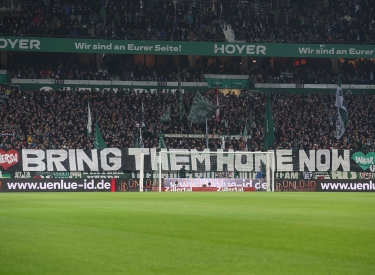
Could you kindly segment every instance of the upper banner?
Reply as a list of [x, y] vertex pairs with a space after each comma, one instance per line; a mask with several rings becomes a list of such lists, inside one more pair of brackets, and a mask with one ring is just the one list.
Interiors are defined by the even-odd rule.
[[122, 54], [146, 54], [169, 55], [194, 55], [217, 56], [228, 56], [293, 57], [337, 58], [375, 58], [375, 49], [373, 45], [333, 44], [315, 44], [257, 43], [203, 42], [165, 41], [113, 40], [89, 39], [67, 38], [42, 38], [20, 37], [0, 37], [0, 50], [19, 51], [56, 52], [91, 53]]
[[[29, 149], [16, 150], [12, 149], [8, 150], [0, 149], [0, 171], [41, 172], [89, 172], [102, 171], [106, 172], [121, 171], [139, 171], [141, 164], [141, 153], [144, 153], [144, 171], [151, 173], [158, 170], [157, 162], [158, 156], [155, 148], [108, 148], [100, 150], [94, 149], [90, 150], [74, 149], [35, 150]], [[375, 152], [366, 152], [331, 149], [333, 150], [324, 149], [320, 150], [300, 151], [286, 150], [275, 150], [275, 168], [277, 178], [285, 178], [284, 173], [297, 172], [328, 172], [342, 171], [365, 172], [375, 172]], [[266, 154], [252, 154], [248, 152], [241, 154], [230, 154], [231, 150], [225, 151], [219, 149], [207, 155], [208, 149], [203, 153], [196, 150], [179, 150], [173, 154], [161, 154], [162, 171], [179, 171], [184, 165], [188, 171], [213, 172], [235, 171], [240, 172], [257, 172], [266, 162]]]

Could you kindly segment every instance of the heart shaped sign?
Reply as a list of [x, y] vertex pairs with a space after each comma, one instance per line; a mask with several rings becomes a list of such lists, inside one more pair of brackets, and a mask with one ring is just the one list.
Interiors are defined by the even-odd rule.
[[4, 150], [0, 149], [0, 167], [3, 167], [4, 170], [6, 170], [10, 167], [16, 164], [20, 161], [20, 156], [18, 152], [19, 151], [13, 150], [13, 149], [6, 152]]
[[352, 155], [352, 157], [353, 161], [365, 171], [366, 170], [372, 165], [375, 164], [375, 154], [374, 152], [370, 152], [366, 154], [366, 156], [361, 152], [357, 152]]

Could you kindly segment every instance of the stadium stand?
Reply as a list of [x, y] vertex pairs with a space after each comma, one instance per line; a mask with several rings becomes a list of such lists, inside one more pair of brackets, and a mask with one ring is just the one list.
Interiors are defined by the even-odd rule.
[[[93, 133], [87, 138], [87, 104], [90, 97], [91, 111], [94, 122], [97, 114], [101, 131], [108, 147], [137, 147], [140, 126], [145, 148], [158, 147], [158, 134], [160, 130], [165, 134], [203, 134], [205, 130], [204, 125], [198, 125], [185, 121], [180, 121], [177, 109], [177, 99], [175, 94], [163, 92], [138, 94], [128, 89], [116, 92], [103, 90], [83, 91], [66, 90], [54, 91], [43, 91], [36, 93], [32, 90], [10, 92], [2, 104], [4, 110], [0, 116], [2, 123], [0, 148], [93, 148]], [[350, 115], [344, 136], [339, 141], [335, 137], [335, 116], [337, 111], [334, 105], [334, 93], [287, 94], [281, 91], [276, 91], [271, 94], [272, 109], [275, 122], [275, 142], [273, 149], [306, 149], [331, 148], [363, 150], [375, 150], [374, 96], [368, 94], [354, 95], [350, 94], [346, 95], [347, 108]], [[267, 101], [265, 94], [244, 91], [238, 96], [230, 93], [220, 95], [221, 119], [217, 125], [213, 116], [208, 122], [210, 134], [242, 135], [247, 122], [251, 119], [251, 127], [248, 131], [249, 139], [244, 142], [243, 137], [226, 141], [225, 147], [229, 149], [257, 151], [263, 148], [264, 107]], [[205, 139], [165, 138], [169, 148], [205, 148]], [[171, 122], [163, 124], [159, 119], [167, 105], [171, 105]], [[186, 92], [183, 97], [187, 115], [195, 93]], [[209, 138], [209, 148], [221, 148], [222, 139]], [[213, 90], [205, 95], [210, 101], [215, 102], [215, 94]], [[142, 103], [146, 106], [144, 115], [142, 115]], [[5, 94], [3, 88], [1, 93]]]
[[[8, 58], [8, 66], [13, 78], [24, 79], [60, 79], [83, 80], [105, 80], [144, 81], [176, 81], [177, 66], [168, 64], [148, 66], [141, 62], [137, 63], [128, 59], [123, 59], [117, 55], [105, 55], [100, 68], [96, 67], [95, 61], [91, 58], [83, 63], [77, 54], [67, 53], [46, 53], [12, 52]], [[200, 82], [203, 74], [245, 75], [249, 75], [253, 83], [290, 83], [313, 84], [335, 84], [336, 73], [332, 72], [332, 63], [327, 59], [305, 59], [305, 64], [293, 58], [287, 58], [282, 61], [276, 58], [273, 67], [269, 66], [271, 59], [254, 59], [249, 64], [249, 68], [245, 70], [241, 69], [240, 61], [224, 63], [218, 59], [214, 62], [205, 61], [196, 68], [184, 68], [182, 78], [183, 82]], [[375, 64], [372, 59], [359, 59], [355, 61], [346, 59], [342, 59], [339, 65], [342, 72], [342, 84], [374, 84], [374, 78]]]
[[272, 3], [271, 10], [259, 7], [257, 2], [246, 4], [246, 1], [236, 5], [227, 5], [229, 22], [235, 32], [236, 40], [240, 40], [250, 42], [284, 42], [303, 43], [308, 42], [323, 43], [371, 43], [375, 42], [375, 28], [374, 11], [375, 3], [373, 0], [365, 1], [354, 1], [344, 0], [340, 1], [314, 0], [303, 1], [303, 0], [294, 1], [272, 0], [274, 1], [267, 1]]
[[225, 41], [221, 20], [216, 12], [210, 6], [198, 7], [194, 2], [143, 0], [113, 1], [96, 0], [70, 1], [66, 0], [58, 1], [41, 1], [33, 0], [26, 4], [7, 12], [4, 17], [0, 17], [1, 35], [17, 35], [73, 37], [87, 37], [109, 39], [157, 40], [196, 41]]
[[[374, 0], [352, 2], [344, 0], [333, 3], [327, 0], [297, 1], [272, 0], [259, 2], [237, 1], [166, 1], [144, 0], [112, 1], [67, 1], [32, 1], [9, 1], [0, 20], [0, 35], [8, 36], [86, 37], [108, 39], [212, 41], [225, 41], [224, 32], [230, 27], [235, 31], [235, 41], [258, 42], [303, 43], [373, 43], [375, 38]], [[145, 147], [158, 147], [158, 132], [166, 134], [203, 134], [205, 130], [201, 126], [178, 120], [176, 94], [163, 92], [138, 94], [127, 87], [116, 93], [111, 90], [64, 90], [54, 91], [14, 90], [8, 93], [3, 86], [0, 93], [0, 104], [5, 111], [0, 113], [1, 127], [1, 137], [0, 148], [93, 148], [93, 136], [86, 135], [87, 105], [89, 99], [94, 120], [100, 109], [98, 120], [103, 136], [109, 147], [136, 147], [140, 127]], [[335, 140], [335, 120], [334, 93], [287, 94], [276, 89], [271, 96], [272, 107], [275, 120], [275, 148], [313, 149], [328, 148], [374, 150], [373, 96], [368, 94], [346, 96], [350, 118], [343, 139]], [[156, 81], [160, 82], [177, 81], [178, 65], [174, 64], [149, 66], [120, 58], [116, 55], [105, 55], [100, 69], [93, 60], [81, 61], [76, 54], [64, 53], [50, 53], [8, 52], [8, 69], [14, 79], [120, 80], [131, 81]], [[294, 58], [274, 59], [274, 65], [270, 67], [270, 58], [252, 58], [247, 70], [241, 69], [241, 59], [233, 59], [228, 62], [204, 60], [196, 69], [181, 65], [181, 79], [185, 82], [199, 82], [204, 74], [248, 75], [254, 83], [337, 84], [337, 79], [328, 58], [309, 60], [303, 64]], [[259, 151], [263, 148], [264, 107], [267, 100], [263, 93], [252, 93], [244, 90], [239, 97], [232, 94], [220, 94], [221, 120], [217, 125], [214, 117], [209, 120], [210, 134], [243, 135], [244, 127], [251, 114], [254, 127], [250, 128], [248, 141], [241, 139], [227, 140], [225, 145], [227, 149]], [[340, 68], [343, 84], [373, 84], [375, 65], [371, 59], [340, 59]], [[169, 148], [205, 148], [205, 139], [165, 138]], [[159, 119], [168, 104], [172, 106], [171, 122], [163, 124]], [[187, 114], [195, 94], [187, 91], [183, 96]], [[220, 148], [223, 140], [210, 138], [209, 148]], [[204, 95], [211, 101], [215, 103], [215, 96], [212, 91]], [[142, 102], [147, 107], [143, 118], [141, 111]]]
[[303, 42], [322, 43], [371, 43], [375, 42], [374, 0], [360, 1], [296, 0], [230, 1], [190, 1], [186, 0], [174, 1], [139, 0], [117, 1], [91, 1], [87, 0], [79, 1], [58, 0], [45, 1], [31, 0], [29, 1], [4, 1], [5, 13], [0, 19], [0, 34], [5, 35], [17, 35], [75, 37], [93, 37], [107, 39], [143, 39], [205, 41], [225, 41], [224, 31], [229, 25], [235, 34], [235, 40], [251, 42], [288, 42], [299, 43]]
[[109, 80], [110, 78], [107, 70], [103, 69], [97, 70], [95, 63], [92, 59], [85, 63], [81, 62], [75, 54], [61, 53], [24, 53], [12, 53], [9, 58], [8, 68], [13, 78], [18, 79], [61, 79], [84, 80]]
[[[123, 60], [116, 55], [105, 56], [103, 60], [102, 68], [97, 69], [94, 61], [92, 58], [85, 62], [80, 61], [77, 54], [59, 53], [36, 53], [21, 52], [17, 53], [12, 53], [9, 57], [8, 68], [11, 73], [13, 79], [57, 79], [80, 80], [108, 80], [115, 79], [127, 81], [156, 81], [160, 82], [173, 81], [177, 81], [177, 74], [178, 70], [177, 66], [165, 65], [156, 65], [152, 67], [148, 67], [141, 63], [135, 63], [128, 60]], [[200, 81], [202, 71], [200, 69], [184, 68], [181, 76], [183, 82], [196, 82]], [[232, 72], [236, 72], [228, 69], [228, 73]]]

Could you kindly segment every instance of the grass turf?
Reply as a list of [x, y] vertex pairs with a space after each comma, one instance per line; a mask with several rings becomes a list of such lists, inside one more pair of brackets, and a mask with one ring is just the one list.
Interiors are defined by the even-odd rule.
[[0, 274], [193, 274], [375, 274], [375, 199], [373, 194], [357, 193], [168, 193], [150, 193], [23, 193], [0, 194]]

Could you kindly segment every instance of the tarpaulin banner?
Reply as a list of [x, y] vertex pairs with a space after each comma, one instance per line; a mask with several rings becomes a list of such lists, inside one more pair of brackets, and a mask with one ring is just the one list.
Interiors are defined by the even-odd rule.
[[[144, 171], [149, 173], [157, 171], [157, 148], [107, 148], [86, 150], [82, 149], [70, 149], [38, 150], [28, 149], [16, 150], [12, 149], [8, 150], [0, 149], [0, 171], [33, 172], [62, 172], [61, 177], [76, 177], [83, 176], [79, 172], [90, 174], [94, 172], [100, 174], [104, 172], [122, 173], [126, 171], [140, 171], [141, 153], [144, 153]], [[319, 150], [274, 150], [276, 178], [283, 178], [282, 174], [286, 172], [305, 172], [306, 177], [311, 172], [319, 173], [332, 172], [358, 172], [375, 173], [375, 152], [367, 152], [331, 149], [333, 150], [323, 149]], [[163, 171], [175, 171], [183, 167], [174, 156], [174, 154], [187, 155], [185, 164], [188, 171], [192, 171], [199, 166], [199, 171], [203, 172], [208, 171], [218, 172], [227, 171], [250, 172], [259, 171], [260, 167], [266, 164], [266, 154], [251, 154], [251, 152], [244, 152], [244, 154], [230, 154], [231, 150], [224, 151], [220, 149], [199, 151], [186, 149], [167, 154], [162, 154]]]

